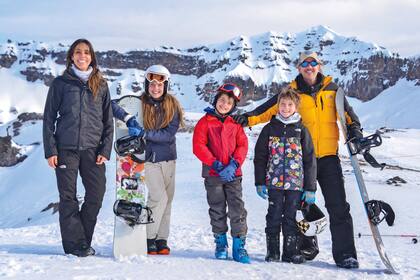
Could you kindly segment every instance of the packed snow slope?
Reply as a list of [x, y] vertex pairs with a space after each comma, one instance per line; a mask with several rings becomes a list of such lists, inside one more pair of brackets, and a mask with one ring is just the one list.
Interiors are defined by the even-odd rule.
[[[107, 190], [92, 244], [97, 251], [96, 257], [78, 258], [66, 255], [62, 251], [57, 214], [52, 214], [52, 209], [41, 212], [48, 204], [58, 200], [54, 172], [47, 165], [43, 157], [42, 145], [29, 145], [35, 141], [41, 141], [41, 120], [24, 124], [19, 136], [12, 138], [22, 147], [26, 147], [27, 160], [11, 168], [0, 168], [0, 269], [0, 278], [11, 279], [203, 279], [232, 279], [328, 279], [420, 279], [418, 266], [420, 262], [419, 245], [411, 243], [411, 238], [393, 237], [384, 237], [385, 246], [392, 263], [399, 272], [400, 276], [390, 276], [383, 273], [383, 267], [371, 237], [355, 238], [361, 269], [353, 270], [338, 269], [334, 264], [331, 252], [331, 237], [328, 229], [319, 236], [321, 252], [315, 260], [302, 265], [264, 262], [265, 250], [265, 238], [264, 231], [267, 202], [256, 196], [253, 177], [253, 149], [261, 126], [247, 131], [250, 144], [248, 156], [244, 165], [243, 192], [248, 215], [249, 232], [247, 246], [252, 262], [249, 266], [230, 261], [222, 261], [213, 259], [214, 243], [209, 223], [207, 202], [201, 174], [201, 164], [191, 152], [192, 133], [179, 133], [177, 137], [178, 154], [176, 180], [176, 192], [173, 205], [171, 233], [169, 241], [172, 250], [170, 256], [134, 257], [115, 260], [112, 255], [113, 221], [112, 205], [115, 194], [113, 178], [115, 173], [114, 157], [107, 165]], [[420, 234], [417, 209], [420, 178], [418, 171], [391, 169], [379, 170], [363, 165], [363, 173], [371, 198], [383, 200], [393, 205], [397, 217], [393, 228], [381, 223], [380, 229], [383, 234]], [[420, 155], [420, 131], [414, 129], [385, 131], [383, 145], [372, 152], [379, 161], [414, 169], [420, 169], [418, 162]], [[343, 152], [342, 159], [348, 200], [351, 205], [355, 234], [366, 234], [370, 232], [355, 180], [347, 157]], [[400, 176], [406, 183], [387, 184], [386, 180]], [[322, 195], [317, 192], [317, 204], [325, 210]], [[201, 114], [188, 113], [186, 118], [197, 121]], [[79, 183], [79, 192], [83, 196], [83, 189]], [[0, 134], [4, 135], [4, 125]]]

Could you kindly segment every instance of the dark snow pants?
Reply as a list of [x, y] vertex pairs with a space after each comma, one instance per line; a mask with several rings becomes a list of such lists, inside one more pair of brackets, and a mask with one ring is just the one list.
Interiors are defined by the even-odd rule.
[[325, 202], [325, 206], [328, 212], [330, 221], [330, 228], [332, 239], [332, 249], [333, 257], [336, 263], [340, 262], [344, 259], [350, 257], [357, 258], [354, 242], [353, 222], [350, 213], [350, 206], [346, 200], [346, 195], [344, 185], [344, 180], [341, 165], [338, 156], [325, 156], [317, 160], [317, 179], [321, 189]]
[[296, 212], [298, 208], [301, 201], [302, 192], [300, 191], [285, 190], [275, 189], [269, 189], [268, 192], [269, 197], [268, 198], [269, 205], [268, 210], [266, 217], [266, 226], [265, 230], [266, 234], [271, 236], [280, 234], [281, 228], [283, 231], [283, 236], [290, 235], [297, 235], [298, 231], [296, 223]]
[[242, 177], [237, 177], [233, 182], [223, 183], [219, 177], [207, 177], [204, 182], [207, 193], [207, 199], [209, 206], [209, 215], [213, 233], [220, 234], [226, 233], [228, 230], [227, 219], [229, 216], [231, 228], [231, 235], [234, 237], [246, 236], [247, 232], [247, 225], [246, 220], [247, 214], [242, 197], [242, 184], [241, 186]]
[[[105, 191], [105, 164], [99, 165], [96, 164], [96, 149], [81, 150], [83, 151], [71, 150], [59, 150], [58, 155], [58, 165], [56, 169], [57, 182], [60, 200], [59, 203], [59, 220], [63, 247], [65, 253], [70, 253], [76, 249], [80, 249], [81, 245], [90, 246], [99, 211], [101, 207]], [[77, 177], [79, 170], [85, 190], [85, 195], [83, 204], [80, 210], [78, 200], [76, 196], [77, 186]]]

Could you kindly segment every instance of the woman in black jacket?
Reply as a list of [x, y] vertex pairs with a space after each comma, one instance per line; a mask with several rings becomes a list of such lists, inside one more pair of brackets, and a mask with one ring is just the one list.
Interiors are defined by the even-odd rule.
[[[50, 86], [44, 110], [43, 134], [45, 157], [48, 161], [49, 166], [55, 169], [60, 200], [59, 205], [59, 217], [63, 248], [65, 253], [83, 257], [95, 254], [95, 250], [91, 247], [92, 236], [105, 191], [105, 163], [110, 157], [113, 135], [113, 123], [109, 89], [97, 66], [97, 60], [91, 43], [85, 39], [78, 39], [71, 46], [67, 53], [66, 64], [66, 69], [62, 75], [55, 78]], [[79, 170], [85, 190], [84, 202], [80, 210], [76, 194], [77, 188], [76, 183]]]

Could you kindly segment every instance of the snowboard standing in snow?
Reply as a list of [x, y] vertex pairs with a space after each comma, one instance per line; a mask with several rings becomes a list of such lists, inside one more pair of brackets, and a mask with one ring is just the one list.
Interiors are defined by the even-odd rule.
[[[145, 156], [144, 146], [144, 142], [142, 138], [133, 137], [128, 135], [128, 130], [125, 123], [119, 120], [115, 120], [115, 129], [116, 141], [114, 147], [116, 151], [116, 200], [114, 205], [115, 221], [113, 252], [115, 257], [134, 255], [147, 255], [147, 245], [146, 224], [152, 222], [150, 209], [146, 206], [147, 190], [145, 180], [144, 160]], [[121, 98], [117, 102], [126, 112], [135, 117], [142, 126], [142, 109], [140, 97], [129, 95]]]
[[[369, 217], [368, 206], [369, 198], [360, 167], [357, 157], [357, 148], [353, 142], [349, 141], [346, 144], [351, 162], [359, 189], [362, 200], [365, 206], [366, 212], [368, 216], [368, 220], [377, 249], [379, 254], [382, 261], [386, 267], [385, 273], [398, 274], [392, 265], [385, 251], [384, 245], [379, 231], [378, 224], [373, 222]], [[339, 120], [340, 126], [345, 137], [347, 137], [347, 130], [345, 114], [344, 106], [345, 94], [342, 88], [338, 88], [336, 95], [336, 107]]]

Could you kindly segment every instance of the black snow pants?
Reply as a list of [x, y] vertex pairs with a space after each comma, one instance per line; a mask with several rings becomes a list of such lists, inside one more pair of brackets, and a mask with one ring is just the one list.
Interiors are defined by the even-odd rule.
[[330, 228], [332, 239], [332, 251], [334, 260], [337, 264], [346, 258], [351, 257], [357, 259], [356, 251], [354, 241], [353, 222], [350, 213], [350, 206], [346, 200], [346, 195], [344, 185], [344, 180], [341, 165], [338, 156], [326, 156], [317, 160], [317, 179], [321, 189], [325, 202], [325, 206], [328, 212], [330, 221]]
[[283, 236], [290, 235], [297, 235], [298, 231], [296, 223], [296, 212], [299, 206], [301, 200], [302, 192], [300, 191], [285, 190], [273, 189], [269, 189], [268, 192], [269, 197], [268, 198], [269, 203], [268, 210], [266, 217], [266, 226], [265, 231], [267, 235], [278, 235], [282, 229], [283, 232]]
[[[60, 200], [59, 203], [59, 220], [63, 247], [65, 253], [70, 253], [82, 246], [90, 246], [99, 211], [101, 207], [105, 191], [105, 186], [106, 182], [105, 175], [105, 164], [99, 165], [96, 164], [96, 149], [89, 149], [85, 150], [58, 150], [58, 163], [56, 171], [57, 182]], [[78, 200], [76, 196], [77, 187], [76, 184], [79, 170], [85, 190], [85, 194], [84, 201], [80, 210]]]

